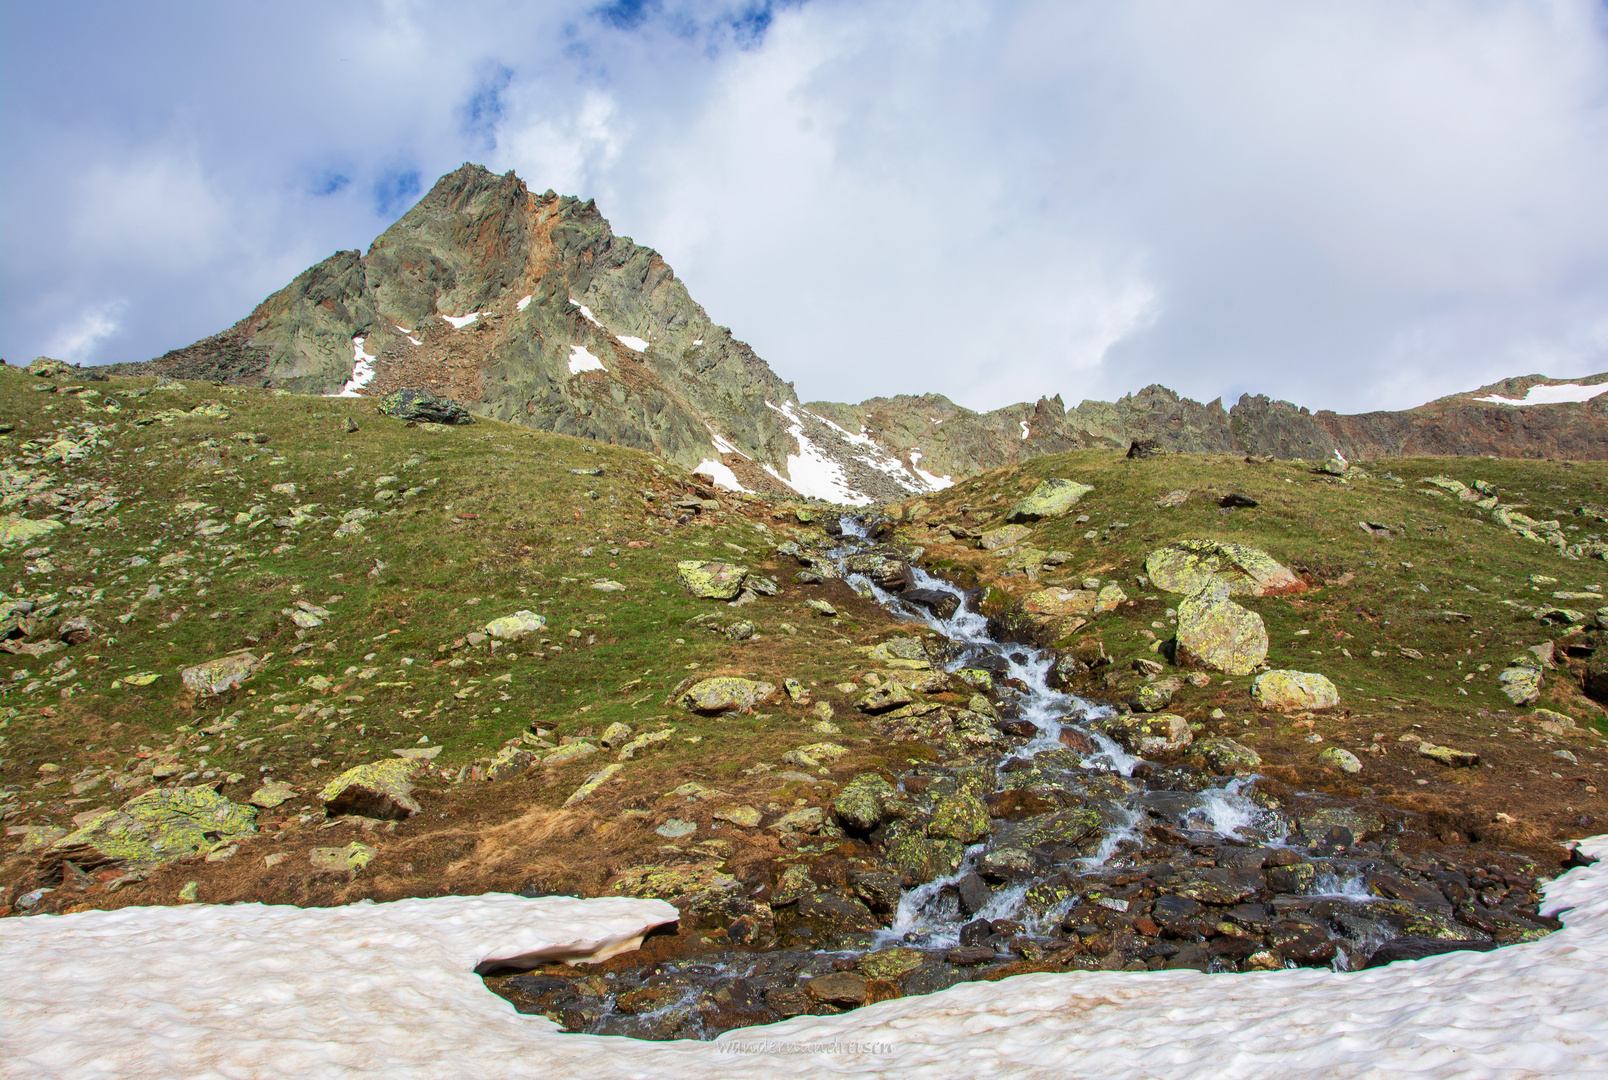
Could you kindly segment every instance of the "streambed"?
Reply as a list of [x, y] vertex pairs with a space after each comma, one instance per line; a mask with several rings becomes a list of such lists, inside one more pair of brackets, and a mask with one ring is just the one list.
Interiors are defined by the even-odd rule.
[[529, 972], [488, 976], [488, 985], [522, 1012], [546, 1014], [569, 1031], [660, 1039], [708, 1039], [724, 1031], [806, 1014], [829, 1015], [880, 1000], [941, 990], [956, 983], [1034, 971], [1191, 969], [1229, 974], [1301, 966], [1350, 970], [1457, 949], [1485, 949], [1544, 936], [1559, 924], [1537, 913], [1536, 868], [1523, 854], [1461, 848], [1419, 854], [1411, 820], [1384, 807], [1295, 792], [1264, 776], [1219, 776], [1187, 764], [1148, 761], [1126, 750], [1101, 729], [1114, 711], [1065, 691], [1051, 651], [998, 639], [965, 592], [911, 564], [895, 582], [875, 569], [905, 554], [873, 541], [864, 522], [845, 517], [838, 547], [803, 558], [819, 576], [839, 577], [902, 617], [937, 632], [924, 649], [934, 674], [963, 679], [989, 691], [973, 710], [892, 708], [878, 722], [888, 739], [932, 742], [951, 751], [936, 762], [915, 762], [895, 775], [855, 778], [865, 794], [820, 835], [796, 843], [797, 860], [764, 880], [683, 902], [682, 933], [593, 967], [548, 966]]

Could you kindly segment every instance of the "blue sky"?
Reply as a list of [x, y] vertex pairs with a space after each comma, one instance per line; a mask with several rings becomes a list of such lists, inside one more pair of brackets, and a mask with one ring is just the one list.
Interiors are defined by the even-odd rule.
[[1157, 380], [1201, 400], [1248, 390], [1345, 411], [1404, 407], [1516, 373], [1576, 376], [1608, 369], [1608, 14], [1593, 0], [1315, 0], [1311, 3], [983, 0], [623, 0], [570, 3], [16, 3], [0, 1], [0, 354], [15, 364], [44, 353], [88, 363], [147, 358], [225, 328], [301, 270], [338, 249], [363, 248], [443, 173], [468, 160], [517, 171], [531, 186], [595, 198], [618, 232], [659, 249], [714, 318], [748, 341], [808, 400], [936, 390], [979, 409], [1049, 394], [1110, 399]]

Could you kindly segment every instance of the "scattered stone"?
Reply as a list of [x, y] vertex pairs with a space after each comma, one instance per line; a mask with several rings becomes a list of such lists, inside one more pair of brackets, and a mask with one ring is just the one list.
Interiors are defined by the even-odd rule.
[[1129, 698], [1130, 704], [1134, 710], [1141, 712], [1158, 712], [1166, 708], [1175, 696], [1182, 688], [1183, 683], [1181, 679], [1167, 678], [1140, 685]]
[[372, 860], [376, 853], [374, 847], [353, 841], [344, 847], [316, 847], [309, 850], [309, 858], [314, 870], [322, 872], [341, 872], [354, 874], [366, 867]]
[[1272, 670], [1259, 675], [1253, 682], [1252, 695], [1262, 708], [1283, 711], [1313, 711], [1333, 708], [1339, 704], [1339, 693], [1333, 682], [1323, 675], [1289, 670]]
[[961, 946], [949, 950], [943, 955], [946, 962], [958, 967], [974, 966], [993, 962], [999, 957], [994, 949], [984, 946]]
[[1477, 766], [1481, 757], [1475, 753], [1455, 749], [1422, 741], [1417, 748], [1417, 753], [1421, 756], [1434, 760], [1445, 766], [1456, 768]]
[[526, 610], [521, 610], [512, 614], [493, 619], [483, 626], [483, 632], [493, 638], [505, 641], [517, 641], [531, 634], [538, 633], [546, 627], [547, 621], [543, 615]]
[[58, 629], [57, 636], [63, 642], [70, 645], [82, 644], [94, 638], [99, 632], [99, 628], [87, 615], [75, 615], [63, 621]]
[[936, 619], [945, 620], [951, 618], [960, 607], [960, 598], [956, 593], [944, 590], [928, 589], [913, 589], [902, 592], [899, 597], [900, 601], [928, 610]]
[[1051, 478], [1043, 481], [1025, 498], [1016, 503], [1007, 514], [1007, 521], [1013, 523], [1036, 521], [1063, 516], [1086, 495], [1094, 490], [1092, 486], [1061, 478]]
[[1361, 771], [1362, 764], [1359, 758], [1352, 752], [1339, 747], [1331, 746], [1322, 751], [1319, 756], [1319, 760], [1325, 764], [1349, 774], [1355, 774]]
[[1532, 711], [1529, 715], [1531, 720], [1544, 730], [1555, 735], [1559, 735], [1576, 730], [1577, 726], [1576, 721], [1571, 717], [1549, 709], [1539, 708]]
[[931, 822], [927, 825], [927, 833], [930, 838], [955, 840], [968, 844], [977, 842], [989, 834], [990, 820], [988, 809], [980, 799], [968, 793], [963, 792], [941, 798], [935, 803]]
[[883, 681], [880, 685], [873, 687], [855, 702], [856, 708], [863, 712], [870, 714], [882, 713], [898, 707], [910, 704], [916, 700], [907, 687], [899, 681], [891, 678]]
[[631, 738], [633, 730], [630, 726], [622, 722], [613, 722], [605, 729], [599, 741], [604, 748], [612, 749], [623, 744]]
[[813, 834], [819, 831], [825, 819], [821, 807], [805, 807], [790, 812], [773, 822], [769, 828], [780, 833], [801, 832]]
[[575, 741], [561, 746], [545, 757], [541, 763], [545, 766], [555, 767], [571, 763], [599, 752], [598, 748], [595, 744], [585, 741]]
[[806, 604], [813, 610], [822, 616], [830, 618], [836, 617], [838, 613], [834, 606], [825, 600], [815, 599], [809, 599]]
[[769, 698], [775, 691], [775, 685], [733, 676], [718, 676], [702, 680], [694, 685], [681, 696], [681, 704], [690, 711], [706, 715], [716, 715], [728, 712], [749, 713], [756, 703]]
[[1231, 600], [1223, 591], [1197, 593], [1181, 602], [1178, 608], [1177, 659], [1179, 663], [1200, 665], [1231, 675], [1251, 674], [1267, 657], [1269, 640], [1262, 618]]
[[678, 561], [678, 578], [689, 593], [696, 597], [711, 599], [730, 600], [738, 596], [749, 573], [749, 568], [722, 562], [703, 562], [695, 560]]
[[606, 765], [601, 769], [594, 773], [565, 800], [563, 807], [568, 808], [582, 802], [623, 768], [623, 764], [617, 762]]
[[419, 762], [407, 759], [389, 759], [356, 766], [335, 777], [319, 792], [318, 797], [330, 817], [349, 815], [389, 820], [401, 820], [419, 812], [422, 808], [412, 796], [412, 779], [419, 767]]
[[1196, 742], [1191, 757], [1198, 755], [1208, 770], [1217, 775], [1246, 775], [1255, 773], [1262, 763], [1262, 759], [1256, 750], [1228, 737], [1213, 737]]
[[816, 1001], [828, 1004], [853, 1007], [863, 1004], [867, 996], [866, 980], [853, 972], [833, 972], [810, 980], [805, 986], [807, 993]]
[[750, 805], [745, 804], [739, 806], [723, 808], [714, 812], [713, 817], [718, 820], [725, 821], [743, 828], [757, 828], [762, 820], [762, 813], [756, 808]]
[[1167, 509], [1176, 508], [1185, 504], [1189, 498], [1189, 491], [1178, 489], [1170, 491], [1156, 500], [1154, 504], [1157, 509]]
[[62, 527], [62, 522], [53, 519], [35, 520], [14, 516], [0, 523], [0, 547], [10, 547], [35, 541]]
[[410, 389], [399, 389], [386, 394], [381, 398], [377, 411], [381, 414], [412, 422], [457, 425], [475, 423], [474, 418], [464, 406], [454, 400], [440, 397], [426, 390]]
[[249, 651], [235, 653], [185, 669], [181, 673], [181, 680], [186, 687], [195, 693], [203, 695], [220, 695], [241, 685], [262, 665], [262, 660]]
[[249, 798], [248, 803], [263, 809], [270, 809], [280, 805], [296, 796], [296, 789], [286, 782], [279, 780], [269, 780], [262, 784]]

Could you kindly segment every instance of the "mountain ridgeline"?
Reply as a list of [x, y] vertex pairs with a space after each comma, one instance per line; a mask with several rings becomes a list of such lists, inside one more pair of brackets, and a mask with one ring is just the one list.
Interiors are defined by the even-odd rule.
[[[1457, 455], [1608, 460], [1608, 398], [1520, 405], [1531, 388], [1559, 384], [1538, 374], [1516, 378], [1404, 411], [1341, 415], [1247, 394], [1226, 411], [1219, 400], [1203, 405], [1155, 384], [1113, 403], [1086, 401], [1069, 410], [1058, 396], [976, 413], [937, 395], [873, 398], [855, 405], [798, 401], [794, 389], [727, 328], [714, 324], [659, 254], [613, 232], [593, 201], [530, 191], [518, 177], [467, 164], [447, 175], [363, 253], [340, 251], [305, 271], [229, 329], [149, 362], [117, 366], [123, 370], [319, 394], [379, 396], [396, 389], [422, 389], [458, 400], [475, 414], [649, 451], [729, 487], [805, 494], [854, 505], [902, 499], [981, 472], [1046, 454], [1099, 446], [1124, 449], [1137, 440], [1159, 451], [1303, 458]], [[1608, 383], [1600, 374], [1569, 386]]]

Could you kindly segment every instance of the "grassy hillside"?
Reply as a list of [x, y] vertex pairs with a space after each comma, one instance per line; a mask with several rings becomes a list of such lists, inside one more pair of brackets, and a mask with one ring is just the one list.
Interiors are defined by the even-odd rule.
[[[608, 890], [632, 867], [688, 862], [762, 885], [802, 849], [795, 836], [713, 819], [722, 808], [750, 808], [766, 820], [829, 801], [841, 781], [868, 768], [933, 758], [933, 747], [882, 741], [852, 703], [871, 681], [864, 649], [897, 631], [894, 620], [839, 581], [803, 585], [782, 543], [827, 544], [802, 507], [707, 490], [646, 454], [497, 423], [418, 428], [375, 414], [372, 402], [126, 379], [74, 384], [0, 368], [0, 476], [5, 514], [58, 526], [6, 524], [0, 562], [13, 635], [0, 659], [0, 881], [6, 906], [35, 887], [52, 888], [33, 911], [197, 899], [313, 903], [491, 889]], [[994, 612], [1046, 583], [1118, 582], [1132, 600], [1059, 644], [1112, 657], [1086, 689], [1119, 701], [1145, 678], [1128, 661], [1159, 658], [1179, 598], [1140, 585], [1146, 554], [1177, 537], [1211, 537], [1256, 545], [1302, 573], [1313, 587], [1302, 595], [1243, 600], [1267, 620], [1273, 665], [1325, 673], [1342, 689], [1342, 709], [1301, 719], [1258, 712], [1241, 677], [1185, 687], [1173, 707], [1199, 725], [1257, 747], [1269, 774], [1290, 783], [1431, 812], [1448, 842], [1501, 842], [1541, 850], [1557, 838], [1601, 831], [1602, 709], [1579, 693], [1579, 669], [1594, 632], [1541, 623], [1527, 607], [1598, 608], [1551, 594], [1602, 587], [1606, 565], [1526, 540], [1423, 479], [1483, 480], [1535, 518], [1559, 517], [1571, 543], [1602, 527], [1574, 510], [1603, 502], [1608, 466], [1475, 459], [1399, 460], [1344, 483], [1291, 463], [1183, 456], [1136, 461], [1089, 450], [992, 473], [896, 509], [900, 534], [938, 571], [985, 587]], [[295, 797], [258, 813], [254, 837], [156, 869], [64, 868], [42, 857], [60, 835], [154, 786], [209, 785], [242, 804], [271, 779], [288, 783]], [[416, 782], [423, 812], [401, 823], [326, 817], [315, 794], [344, 768], [397, 755], [428, 753]], [[1071, 516], [1036, 527], [1029, 543], [1065, 561], [1030, 576], [964, 536], [993, 527], [1020, 495], [1046, 476], [1072, 476], [1095, 488]], [[701, 719], [672, 702], [691, 680], [715, 673], [805, 684], [807, 704], [779, 695], [747, 717]], [[690, 596], [675, 577], [678, 559], [731, 559], [777, 581], [779, 593], [736, 608]], [[1550, 640], [1559, 646], [1540, 701], [1581, 725], [1554, 735], [1501, 695], [1495, 676], [1513, 657]], [[506, 747], [545, 755], [565, 739], [597, 741], [613, 722], [667, 735], [621, 762], [617, 745], [569, 763], [493, 769]], [[240, 650], [262, 662], [244, 685], [214, 697], [185, 688], [179, 672]], [[523, 609], [546, 616], [541, 633], [503, 645], [479, 636], [488, 621]], [[1415, 755], [1418, 738], [1479, 752], [1480, 767], [1451, 770]], [[1365, 767], [1354, 777], [1326, 768], [1316, 755], [1331, 744], [1355, 750]], [[809, 768], [783, 754], [828, 739], [847, 752]], [[562, 805], [605, 762], [624, 766], [585, 802]], [[373, 860], [350, 870], [315, 852], [358, 842]], [[702, 839], [677, 840], [661, 830], [671, 818], [694, 821]], [[928, 696], [958, 708], [972, 691], [955, 683]], [[1260, 505], [1225, 512], [1218, 498], [1244, 493]], [[718, 800], [674, 793], [690, 781], [718, 790]], [[92, 624], [62, 643], [63, 623], [83, 615]], [[1190, 493], [1180, 507], [1156, 507], [1170, 491]], [[837, 606], [832, 619], [809, 608], [812, 598]], [[1387, 527], [1390, 539], [1359, 529], [1359, 519]]]

